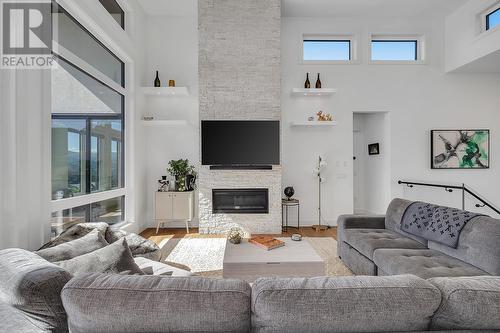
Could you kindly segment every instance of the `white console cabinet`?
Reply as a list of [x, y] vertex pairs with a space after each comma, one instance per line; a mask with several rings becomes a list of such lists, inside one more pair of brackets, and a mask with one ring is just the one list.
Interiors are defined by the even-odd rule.
[[194, 212], [194, 194], [193, 190], [188, 192], [156, 192], [155, 197], [155, 220], [157, 224], [156, 232], [157, 234], [161, 223], [162, 224], [171, 221], [185, 221], [188, 234], [189, 232], [189, 227], [188, 223], [193, 220]]

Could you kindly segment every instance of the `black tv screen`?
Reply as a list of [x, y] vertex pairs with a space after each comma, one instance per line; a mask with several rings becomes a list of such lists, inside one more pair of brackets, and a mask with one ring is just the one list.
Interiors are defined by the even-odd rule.
[[202, 152], [202, 165], [280, 165], [280, 125], [279, 121], [202, 121], [201, 128]]

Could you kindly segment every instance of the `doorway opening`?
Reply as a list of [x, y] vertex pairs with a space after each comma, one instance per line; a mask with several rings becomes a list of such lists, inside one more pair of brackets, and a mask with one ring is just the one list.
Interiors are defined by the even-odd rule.
[[390, 116], [389, 112], [355, 112], [353, 116], [353, 190], [354, 214], [384, 214], [390, 201], [391, 185], [390, 130]]

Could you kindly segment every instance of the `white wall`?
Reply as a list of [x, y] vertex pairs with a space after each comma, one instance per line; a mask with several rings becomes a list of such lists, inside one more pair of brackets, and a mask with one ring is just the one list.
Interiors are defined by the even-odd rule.
[[[151, 227], [155, 226], [154, 217], [154, 194], [157, 189], [157, 181], [162, 175], [166, 175], [173, 180], [167, 173], [168, 162], [173, 159], [186, 158], [198, 168], [199, 154], [198, 69], [198, 31], [197, 10], [188, 17], [160, 16], [148, 16], [146, 26], [147, 32], [144, 36], [146, 43], [146, 68], [144, 77], [142, 81], [142, 86], [152, 86], [155, 76], [155, 71], [158, 69], [162, 86], [168, 85], [168, 79], [174, 79], [177, 86], [187, 86], [189, 90], [189, 97], [146, 97], [141, 113], [152, 115], [157, 119], [184, 119], [188, 121], [188, 126], [151, 126], [145, 127], [146, 150], [145, 162], [147, 170], [147, 208], [145, 225]], [[183, 222], [169, 223], [169, 227], [184, 226]], [[189, 225], [197, 226], [197, 219]], [[199, 216], [196, 210], [195, 216]]]
[[[364, 214], [384, 214], [391, 197], [390, 190], [390, 117], [389, 113], [383, 112], [377, 113], [355, 113], [353, 125], [354, 127], [354, 155], [357, 159], [353, 162], [355, 165], [354, 184], [354, 213], [358, 212]], [[368, 145], [373, 143], [379, 143], [380, 154], [376, 155], [368, 155]]]
[[482, 13], [493, 5], [498, 3], [498, 0], [470, 0], [447, 17], [445, 21], [446, 53], [446, 71], [452, 71], [458, 69], [470, 71], [475, 70], [490, 72], [494, 70], [500, 73], [500, 26], [487, 31], [482, 30], [483, 21]]
[[[338, 215], [353, 212], [353, 191], [352, 158], [353, 154], [352, 123], [353, 112], [382, 111], [390, 112], [391, 124], [391, 197], [413, 194], [396, 183], [400, 179], [411, 179], [438, 182], [466, 183], [500, 206], [500, 195], [493, 184], [500, 178], [500, 166], [496, 164], [500, 151], [500, 146], [495, 145], [495, 138], [500, 128], [500, 116], [498, 112], [500, 80], [499, 74], [444, 74], [444, 18], [432, 20], [423, 17], [416, 17], [412, 19], [338, 18], [282, 18], [282, 67], [283, 153], [283, 186], [293, 185], [301, 202], [302, 223], [314, 224], [316, 217], [316, 185], [312, 172], [316, 158], [321, 153], [329, 163], [326, 173], [327, 182], [324, 187], [324, 218], [330, 225], [335, 225]], [[490, 128], [492, 133], [491, 170], [430, 170], [430, 130], [440, 128]], [[427, 63], [423, 65], [370, 65], [367, 58], [370, 33], [424, 34], [426, 39]], [[359, 41], [359, 63], [350, 65], [304, 65], [300, 63], [301, 37], [303, 33], [356, 34]], [[330, 98], [297, 98], [290, 95], [292, 87], [302, 87], [306, 71], [314, 74], [321, 71], [323, 87], [338, 88], [338, 93]], [[332, 129], [318, 128], [298, 129], [289, 127], [290, 121], [304, 120], [319, 109], [332, 113], [340, 125]], [[448, 197], [439, 190], [420, 192], [421, 199], [445, 203]]]

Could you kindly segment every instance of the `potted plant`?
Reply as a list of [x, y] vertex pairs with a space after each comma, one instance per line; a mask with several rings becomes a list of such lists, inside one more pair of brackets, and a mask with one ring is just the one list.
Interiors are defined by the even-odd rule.
[[194, 190], [196, 175], [195, 167], [193, 165], [189, 165], [188, 159], [180, 159], [178, 160], [171, 160], [168, 167], [167, 172], [171, 174], [175, 179], [175, 191], [189, 191]]

